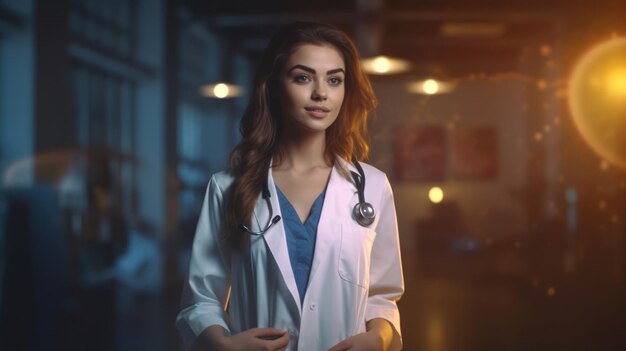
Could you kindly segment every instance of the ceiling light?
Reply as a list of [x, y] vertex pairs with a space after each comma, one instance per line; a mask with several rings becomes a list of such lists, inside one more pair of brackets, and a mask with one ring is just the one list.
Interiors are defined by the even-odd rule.
[[422, 87], [423, 91], [427, 94], [432, 95], [436, 94], [439, 90], [439, 85], [437, 81], [433, 79], [429, 79], [425, 81], [424, 81], [422, 85]]
[[205, 86], [200, 87], [199, 91], [202, 96], [221, 99], [237, 97], [242, 95], [243, 89], [239, 86], [231, 84], [220, 82], [220, 83], [204, 85]]
[[456, 83], [439, 80], [432, 78], [427, 79], [418, 81], [407, 84], [406, 89], [411, 93], [431, 95], [446, 93], [453, 91], [456, 87]]
[[382, 75], [394, 74], [406, 72], [410, 69], [410, 64], [407, 60], [385, 56], [381, 56], [383, 55], [369, 58], [363, 59], [362, 66], [365, 72], [369, 74]]

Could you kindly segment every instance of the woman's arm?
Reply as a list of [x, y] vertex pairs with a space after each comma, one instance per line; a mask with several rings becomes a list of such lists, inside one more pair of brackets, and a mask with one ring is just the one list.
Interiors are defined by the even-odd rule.
[[385, 176], [381, 188], [383, 192], [379, 213], [380, 218], [376, 228], [377, 234], [373, 244], [371, 255], [369, 295], [366, 310], [366, 320], [368, 324], [378, 319], [386, 321], [392, 332], [392, 337], [388, 350], [400, 350], [402, 346], [399, 311], [396, 303], [404, 292], [404, 284], [401, 261], [398, 229], [393, 194], [390, 184]]
[[379, 340], [382, 350], [388, 350], [389, 346], [390, 346], [394, 336], [394, 331], [392, 326], [390, 322], [384, 319], [380, 318], [369, 320], [366, 325], [367, 333], [370, 333]]
[[329, 351], [344, 351], [348, 350], [355, 351], [384, 351], [389, 349], [393, 340], [394, 334], [393, 328], [390, 322], [384, 319], [378, 318], [366, 322], [367, 332], [355, 335], [347, 339], [332, 347]]
[[379, 220], [376, 230], [377, 234], [372, 247], [370, 269], [370, 283], [366, 311], [366, 328], [367, 332], [355, 335], [332, 347], [329, 351], [360, 350], [400, 350], [402, 345], [399, 313], [396, 302], [402, 295], [404, 291], [404, 284], [401, 263], [397, 223], [392, 191], [386, 176], [382, 185], [383, 191], [381, 205], [379, 211]]
[[218, 326], [228, 331], [228, 327], [225, 309], [228, 298], [230, 286], [230, 273], [229, 268], [230, 254], [223, 244], [221, 236], [223, 212], [223, 194], [214, 175], [208, 184], [193, 243], [188, 279], [185, 284], [181, 304], [182, 308], [178, 315], [176, 323], [186, 348], [190, 347], [197, 337], [208, 327], [213, 325]]

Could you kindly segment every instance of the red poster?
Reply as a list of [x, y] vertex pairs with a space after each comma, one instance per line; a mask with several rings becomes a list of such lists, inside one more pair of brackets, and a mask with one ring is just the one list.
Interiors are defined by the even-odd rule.
[[497, 143], [495, 129], [488, 127], [461, 130], [456, 130], [451, 133], [451, 162], [450, 166], [452, 176], [459, 179], [474, 180], [484, 180], [494, 178], [497, 173]]
[[411, 127], [399, 129], [395, 132], [394, 151], [394, 171], [397, 180], [405, 182], [418, 182], [441, 181], [445, 178], [446, 161], [445, 130], [440, 127]]

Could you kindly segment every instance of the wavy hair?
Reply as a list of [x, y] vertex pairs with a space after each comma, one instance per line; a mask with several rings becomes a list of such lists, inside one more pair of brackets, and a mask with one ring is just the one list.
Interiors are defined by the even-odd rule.
[[240, 122], [241, 141], [230, 154], [230, 170], [235, 179], [226, 198], [225, 209], [226, 239], [236, 247], [241, 247], [249, 235], [239, 229], [240, 222], [250, 227], [255, 204], [267, 181], [267, 171], [274, 156], [280, 156], [277, 142], [281, 139], [279, 95], [279, 76], [287, 60], [300, 44], [329, 45], [341, 52], [346, 70], [344, 99], [336, 121], [327, 130], [325, 156], [328, 161], [340, 157], [348, 161], [352, 159], [365, 159], [370, 151], [366, 139], [368, 113], [376, 107], [377, 102], [367, 75], [362, 71], [358, 52], [353, 42], [345, 33], [333, 26], [326, 24], [307, 22], [295, 22], [284, 27], [273, 36], [258, 66], [253, 85], [251, 97]]

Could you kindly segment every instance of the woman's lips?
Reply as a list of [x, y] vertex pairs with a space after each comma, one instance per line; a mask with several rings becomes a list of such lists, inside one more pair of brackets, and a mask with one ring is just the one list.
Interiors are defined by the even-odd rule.
[[319, 106], [308, 106], [304, 108], [308, 113], [310, 115], [316, 118], [322, 118], [326, 116], [330, 111], [328, 108]]

